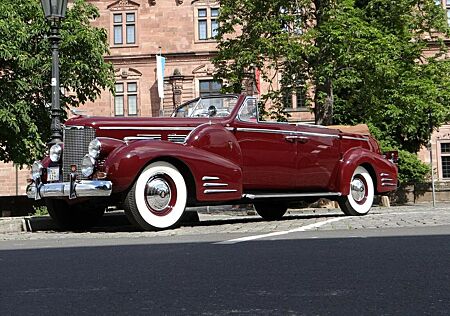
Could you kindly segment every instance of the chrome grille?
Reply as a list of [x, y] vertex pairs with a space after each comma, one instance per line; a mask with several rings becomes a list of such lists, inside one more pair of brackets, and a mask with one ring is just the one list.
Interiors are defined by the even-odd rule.
[[88, 148], [89, 144], [95, 137], [95, 131], [93, 128], [75, 127], [66, 127], [64, 130], [64, 136], [63, 143], [64, 141], [63, 158], [63, 181], [68, 181], [71, 170], [71, 165], [77, 165], [77, 179], [87, 179], [81, 173], [81, 163], [82, 159], [88, 152]]

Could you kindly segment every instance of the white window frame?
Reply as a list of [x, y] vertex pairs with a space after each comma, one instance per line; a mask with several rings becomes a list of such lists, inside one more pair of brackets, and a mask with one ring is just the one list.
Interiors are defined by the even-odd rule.
[[[212, 16], [213, 11], [219, 10], [220, 13], [220, 7], [216, 4], [214, 5], [202, 5], [194, 6], [194, 18], [195, 42], [197, 43], [212, 42], [216, 41], [213, 35], [213, 21], [217, 21], [218, 16]], [[206, 38], [200, 38], [200, 21], [205, 22], [206, 32]], [[206, 16], [200, 16], [199, 14], [200, 10], [206, 10]]]
[[[128, 81], [117, 81], [114, 85], [122, 85], [122, 92], [116, 92], [116, 94], [113, 98], [113, 115], [118, 117], [129, 116], [139, 116], [140, 109], [139, 102], [139, 85], [138, 81], [134, 80], [130, 80]], [[118, 114], [116, 106], [116, 101], [118, 98], [122, 98], [122, 113]], [[131, 97], [135, 97], [135, 112], [130, 113], [131, 108], [130, 107], [130, 103]], [[135, 85], [136, 89], [130, 92], [130, 86]]]
[[[110, 41], [110, 48], [131, 47], [138, 46], [138, 10], [123, 10], [119, 11], [115, 10], [111, 12], [111, 23], [110, 32], [111, 36]], [[116, 40], [116, 29], [119, 25], [121, 28], [121, 33], [122, 43], [116, 43], [115, 38]], [[129, 42], [128, 31], [128, 27], [133, 27], [134, 31], [134, 42]], [[115, 22], [115, 17], [121, 15], [121, 22]], [[128, 16], [134, 15], [134, 21], [127, 21]]]

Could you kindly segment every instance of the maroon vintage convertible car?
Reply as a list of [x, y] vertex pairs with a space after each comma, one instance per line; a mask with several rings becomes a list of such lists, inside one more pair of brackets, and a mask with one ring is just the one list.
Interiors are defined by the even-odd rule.
[[180, 220], [187, 206], [252, 203], [259, 215], [268, 220], [281, 219], [290, 203], [323, 197], [338, 201], [343, 212], [348, 215], [363, 215], [369, 212], [375, 195], [395, 190], [397, 186], [397, 168], [390, 156], [382, 154], [377, 143], [371, 136], [347, 133], [334, 129], [306, 124], [291, 124], [258, 120], [257, 99], [240, 95], [221, 95], [195, 99], [180, 106], [170, 118], [129, 118], [76, 116], [65, 123], [63, 143], [53, 145], [47, 157], [34, 163], [32, 170], [32, 180], [27, 189], [28, 197], [36, 199], [45, 198], [50, 215], [63, 228], [80, 228], [92, 225], [102, 216], [107, 206], [116, 206], [124, 209], [131, 222], [144, 229], [163, 229], [173, 226]]

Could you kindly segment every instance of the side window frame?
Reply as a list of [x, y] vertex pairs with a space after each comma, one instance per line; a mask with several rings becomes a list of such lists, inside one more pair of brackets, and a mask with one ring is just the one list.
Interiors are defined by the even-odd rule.
[[[254, 97], [247, 97], [243, 103], [241, 107], [238, 112], [237, 119], [242, 122], [251, 123], [258, 123], [260, 122], [259, 117], [259, 108], [257, 99]], [[256, 120], [254, 121], [250, 120], [250, 116], [249, 118], [245, 118], [243, 114], [244, 110], [247, 110], [250, 101], [256, 102], [255, 103], [255, 108], [256, 108], [255, 112], [256, 116]]]

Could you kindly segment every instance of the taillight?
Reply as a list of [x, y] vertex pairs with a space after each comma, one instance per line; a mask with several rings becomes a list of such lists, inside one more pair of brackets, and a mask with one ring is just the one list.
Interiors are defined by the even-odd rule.
[[394, 163], [397, 164], [399, 159], [398, 152], [399, 151], [388, 151], [384, 153], [384, 157]]

